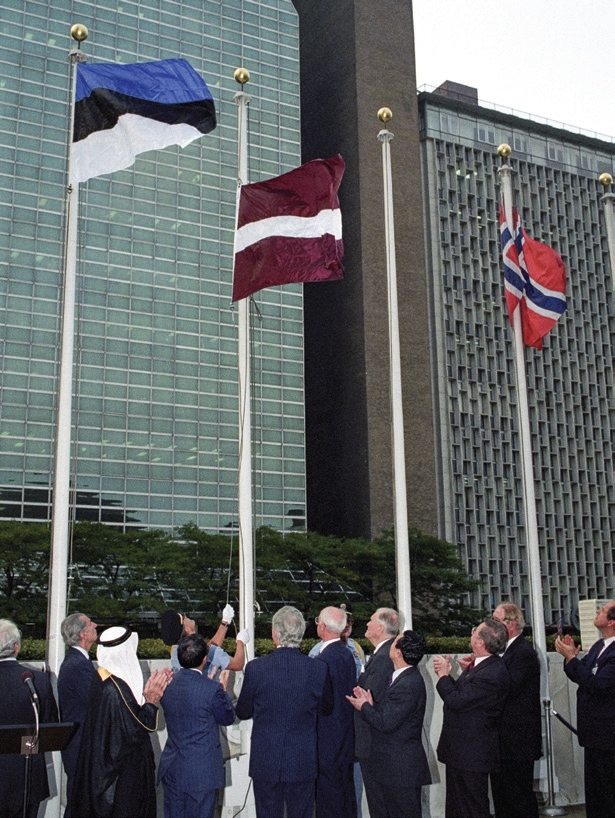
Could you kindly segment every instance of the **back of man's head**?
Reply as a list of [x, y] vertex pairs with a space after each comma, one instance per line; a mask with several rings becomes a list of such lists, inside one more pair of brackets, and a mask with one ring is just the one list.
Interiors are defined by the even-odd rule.
[[208, 646], [204, 637], [199, 634], [190, 634], [181, 639], [178, 645], [177, 652], [177, 657], [180, 665], [184, 668], [198, 668], [206, 657], [208, 652]]
[[406, 664], [414, 666], [418, 665], [427, 651], [426, 640], [422, 634], [409, 630], [405, 630], [395, 643], [395, 647], [401, 651], [404, 660]]
[[299, 647], [304, 634], [306, 625], [303, 615], [297, 608], [290, 606], [284, 606], [275, 613], [272, 619], [272, 629], [277, 635], [280, 646], [285, 647]]
[[0, 659], [9, 658], [14, 656], [15, 644], [21, 646], [21, 634], [18, 628], [12, 621], [4, 619], [0, 619]]
[[61, 632], [63, 640], [66, 646], [70, 647], [75, 646], [80, 644], [80, 635], [87, 625], [87, 621], [81, 618], [86, 615], [76, 612], [64, 618], [61, 624]]
[[399, 614], [394, 609], [386, 608], [381, 608], [376, 611], [376, 616], [378, 620], [384, 627], [387, 639], [396, 636], [399, 632]]
[[330, 633], [340, 635], [346, 627], [347, 621], [347, 615], [345, 610], [331, 606], [322, 610], [319, 615], [319, 620]]
[[522, 631], [525, 625], [525, 621], [523, 613], [520, 607], [514, 603], [507, 601], [502, 601], [496, 606], [495, 611], [499, 609], [504, 615], [506, 622], [516, 622], [519, 630]]
[[505, 649], [508, 639], [508, 634], [503, 624], [495, 619], [489, 618], [483, 622], [480, 632], [480, 638], [483, 642], [488, 653], [492, 655], [496, 655]]

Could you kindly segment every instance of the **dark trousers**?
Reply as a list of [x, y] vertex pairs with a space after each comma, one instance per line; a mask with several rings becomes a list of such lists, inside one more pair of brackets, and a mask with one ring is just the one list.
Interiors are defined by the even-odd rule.
[[584, 767], [586, 813], [587, 818], [615, 818], [615, 756], [612, 749], [607, 750], [586, 747]]
[[163, 780], [164, 802], [164, 818], [213, 818], [216, 801], [217, 790], [211, 790], [197, 796], [183, 790], [174, 788]]
[[275, 782], [253, 779], [254, 792], [256, 811], [258, 818], [284, 818], [284, 803], [287, 809], [286, 818], [312, 818], [314, 809], [315, 793], [314, 780], [291, 782]]
[[495, 818], [538, 818], [538, 803], [533, 787], [534, 761], [502, 761], [500, 772], [491, 774], [490, 778], [495, 811]]
[[446, 785], [445, 818], [491, 818], [488, 791], [489, 774], [477, 772], [461, 770], [446, 765]]
[[353, 762], [340, 768], [324, 764], [316, 781], [316, 818], [357, 818], [357, 809], [354, 783]]
[[422, 788], [409, 787], [387, 775], [387, 769], [370, 759], [361, 759], [360, 763], [370, 815], [379, 818], [421, 818], [422, 813], [421, 800]]

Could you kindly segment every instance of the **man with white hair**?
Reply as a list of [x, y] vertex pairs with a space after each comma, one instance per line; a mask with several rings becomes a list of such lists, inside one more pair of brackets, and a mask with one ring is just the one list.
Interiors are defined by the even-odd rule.
[[[24, 682], [24, 677], [27, 672], [39, 698], [39, 718], [41, 724], [58, 722], [57, 708], [48, 674], [35, 670], [30, 670], [17, 661], [21, 643], [21, 634], [15, 623], [0, 618], [0, 725], [34, 725], [35, 719], [32, 703], [33, 699], [28, 687]], [[18, 754], [0, 755], [0, 815], [6, 818], [22, 815], [24, 787], [25, 757]], [[32, 755], [30, 799], [27, 818], [36, 818], [40, 803], [50, 795], [44, 754]]]
[[353, 772], [354, 754], [354, 728], [353, 707], [347, 699], [352, 693], [355, 685], [356, 671], [354, 657], [340, 638], [347, 625], [347, 615], [344, 610], [332, 606], [324, 608], [316, 619], [317, 633], [323, 643], [315, 660], [324, 662], [327, 666], [333, 689], [333, 711], [327, 715], [319, 715], [317, 727], [318, 773], [316, 784], [316, 818], [356, 818], [357, 810]]
[[72, 810], [72, 791], [82, 733], [88, 706], [90, 689], [95, 670], [89, 654], [90, 649], [97, 639], [97, 624], [84, 614], [76, 612], [65, 618], [61, 625], [61, 631], [64, 642], [68, 649], [60, 667], [57, 686], [61, 717], [64, 722], [70, 722], [79, 724], [68, 745], [62, 752], [62, 759], [67, 778], [67, 799], [64, 818], [70, 818]]
[[236, 715], [241, 719], [253, 719], [249, 773], [253, 780], [257, 818], [283, 818], [286, 803], [288, 817], [296, 818], [312, 818], [314, 807], [315, 783], [317, 774], [316, 735], [317, 716], [332, 711], [332, 689], [325, 663], [313, 660], [302, 654], [299, 647], [305, 631], [305, 620], [300, 611], [292, 606], [285, 606], [274, 614], [272, 622], [272, 637], [277, 650], [247, 663], [241, 692], [236, 707]]
[[172, 677], [171, 668], [152, 674], [145, 685], [137, 657], [138, 635], [123, 627], [113, 627], [105, 630], [100, 636], [97, 650], [98, 672], [92, 681], [89, 706], [81, 742], [73, 792], [73, 818], [156, 818], [155, 772], [154, 756], [150, 736], [157, 728], [159, 702]]

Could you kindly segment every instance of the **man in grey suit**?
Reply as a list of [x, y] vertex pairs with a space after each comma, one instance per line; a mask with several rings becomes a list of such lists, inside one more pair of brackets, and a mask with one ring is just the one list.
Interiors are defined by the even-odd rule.
[[360, 716], [371, 728], [374, 774], [367, 794], [370, 814], [379, 818], [421, 818], [421, 787], [432, 782], [422, 741], [422, 730], [426, 704], [426, 693], [424, 681], [417, 667], [427, 650], [424, 636], [409, 630], [394, 640], [389, 652], [394, 669], [389, 686], [379, 703], [375, 706], [372, 692], [357, 686], [349, 700]]
[[57, 686], [61, 718], [65, 722], [78, 723], [78, 728], [72, 737], [68, 745], [62, 752], [62, 759], [67, 778], [67, 800], [64, 818], [70, 818], [72, 811], [72, 793], [82, 733], [89, 702], [90, 688], [95, 672], [89, 653], [90, 648], [97, 640], [97, 624], [84, 614], [76, 612], [66, 617], [61, 624], [61, 631], [64, 642], [68, 649], [60, 667]]
[[[391, 646], [399, 631], [399, 617], [397, 612], [388, 608], [379, 608], [371, 617], [367, 625], [365, 636], [374, 647], [374, 652], [367, 662], [365, 669], [359, 677], [357, 685], [365, 690], [371, 691], [374, 705], [379, 705], [387, 690], [394, 668], [389, 654]], [[359, 761], [368, 800], [370, 800], [370, 790], [378, 791], [379, 770], [372, 753], [372, 728], [361, 716], [358, 711], [354, 713], [355, 734], [355, 755]]]

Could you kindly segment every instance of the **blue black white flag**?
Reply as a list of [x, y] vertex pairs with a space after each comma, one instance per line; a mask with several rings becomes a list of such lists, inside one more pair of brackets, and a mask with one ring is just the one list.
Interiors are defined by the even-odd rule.
[[147, 63], [123, 65], [115, 64], [77, 64], [74, 128], [70, 162], [70, 183], [77, 184], [90, 178], [124, 169], [132, 165], [137, 154], [177, 144], [184, 147], [197, 138], [213, 130], [217, 124], [213, 98], [206, 84], [186, 60], [177, 58]]

